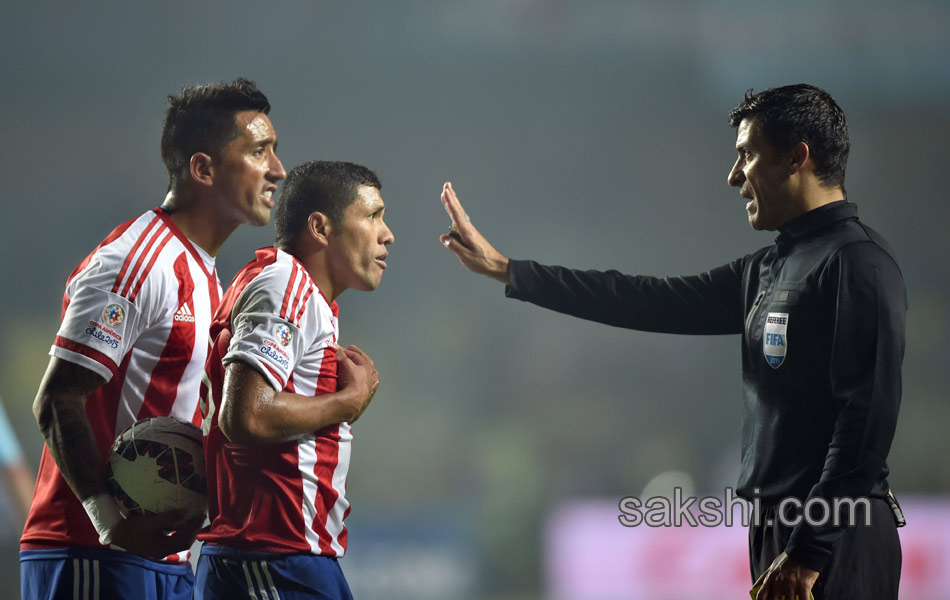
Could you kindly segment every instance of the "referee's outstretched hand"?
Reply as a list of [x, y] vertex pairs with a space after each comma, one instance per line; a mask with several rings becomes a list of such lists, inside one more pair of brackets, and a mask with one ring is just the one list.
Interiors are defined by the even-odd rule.
[[443, 187], [441, 200], [446, 211], [453, 221], [449, 232], [440, 236], [441, 243], [455, 254], [463, 265], [473, 272], [487, 276], [505, 284], [509, 284], [508, 271], [509, 259], [496, 250], [479, 232], [471, 222], [464, 210], [450, 182], [446, 182]]

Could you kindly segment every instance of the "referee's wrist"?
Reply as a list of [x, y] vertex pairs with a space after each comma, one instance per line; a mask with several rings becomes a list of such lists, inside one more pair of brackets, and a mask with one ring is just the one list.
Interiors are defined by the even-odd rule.
[[124, 519], [118, 505], [111, 495], [104, 493], [100, 493], [89, 497], [81, 502], [99, 536], [99, 544], [110, 546], [116, 526]]

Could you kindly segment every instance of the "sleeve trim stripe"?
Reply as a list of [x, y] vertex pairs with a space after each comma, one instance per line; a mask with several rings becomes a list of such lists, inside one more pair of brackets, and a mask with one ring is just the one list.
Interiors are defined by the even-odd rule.
[[109, 369], [113, 377], [116, 373], [118, 368], [114, 361], [105, 354], [61, 336], [57, 336], [54, 341], [54, 345], [65, 350], [76, 353], [91, 359]]
[[275, 371], [271, 366], [264, 362], [260, 361], [259, 360], [259, 364], [262, 364], [270, 373], [274, 377], [276, 381], [280, 383], [281, 389], [287, 386], [282, 376]]

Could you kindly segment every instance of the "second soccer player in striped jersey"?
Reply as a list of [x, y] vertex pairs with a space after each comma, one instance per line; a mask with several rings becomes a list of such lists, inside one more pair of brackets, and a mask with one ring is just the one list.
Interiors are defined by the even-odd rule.
[[350, 511], [345, 491], [352, 436], [351, 425], [365, 411], [380, 382], [372, 360], [358, 347], [338, 347], [339, 330], [337, 298], [345, 289], [374, 290], [381, 281], [393, 235], [383, 220], [385, 209], [377, 176], [364, 166], [341, 162], [312, 161], [290, 171], [275, 212], [276, 246], [263, 249], [235, 276], [215, 316], [211, 332], [214, 341], [206, 368], [211, 387], [202, 389], [206, 462], [208, 471], [210, 531], [199, 536], [204, 543], [196, 575], [195, 599], [218, 600], [246, 597], [274, 600], [278, 598], [349, 599], [350, 591], [336, 559], [346, 551], [347, 535], [343, 520]]

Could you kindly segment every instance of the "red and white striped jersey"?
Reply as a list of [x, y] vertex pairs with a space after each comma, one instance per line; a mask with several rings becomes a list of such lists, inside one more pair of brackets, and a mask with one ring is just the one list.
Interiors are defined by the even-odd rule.
[[243, 446], [230, 443], [218, 428], [217, 409], [221, 399], [225, 366], [241, 360], [259, 371], [277, 391], [287, 391], [313, 397], [317, 403], [320, 395], [337, 391], [337, 361], [335, 345], [339, 335], [337, 303], [329, 304], [300, 263], [291, 255], [274, 247], [257, 250], [255, 258], [236, 275], [224, 297], [211, 326], [212, 347], [207, 366], [209, 388], [203, 389], [201, 407], [204, 415], [205, 451], [209, 491], [210, 531], [199, 535], [201, 541], [237, 548], [279, 553], [307, 552], [328, 556], [343, 557], [348, 539], [344, 519], [350, 510], [345, 491], [352, 436], [349, 423], [333, 425], [291, 441], [265, 446]]
[[[138, 419], [166, 414], [197, 423], [201, 420], [197, 407], [208, 349], [208, 330], [222, 293], [211, 256], [190, 242], [160, 207], [118, 226], [69, 276], [64, 296], [61, 325], [49, 354], [84, 367], [102, 376], [107, 381], [87, 398], [86, 410], [103, 462], [116, 436]], [[21, 541], [21, 549], [68, 547], [99, 547], [98, 536], [83, 507], [62, 476], [48, 449], [44, 447], [32, 506]]]

